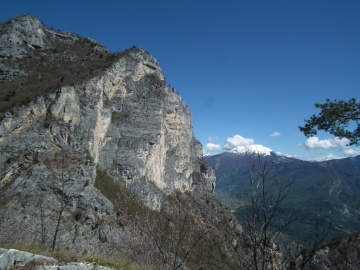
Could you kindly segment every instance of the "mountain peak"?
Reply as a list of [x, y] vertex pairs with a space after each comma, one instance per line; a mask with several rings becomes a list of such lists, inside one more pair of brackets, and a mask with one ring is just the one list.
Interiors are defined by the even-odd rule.
[[269, 148], [262, 145], [256, 144], [255, 145], [243, 146], [238, 146], [228, 151], [228, 152], [232, 153], [241, 154], [258, 154], [268, 156], [266, 155], [271, 155], [271, 152], [274, 152]]

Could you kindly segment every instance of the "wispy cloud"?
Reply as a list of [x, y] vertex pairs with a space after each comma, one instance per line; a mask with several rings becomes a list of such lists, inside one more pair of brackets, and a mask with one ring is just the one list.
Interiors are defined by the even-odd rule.
[[317, 137], [311, 137], [306, 140], [303, 144], [299, 144], [299, 146], [303, 146], [308, 150], [314, 150], [321, 149], [326, 150], [335, 149], [344, 150], [348, 147], [347, 145], [349, 144], [349, 140], [345, 138], [339, 139], [340, 138], [329, 139], [319, 140], [319, 138]]
[[346, 157], [344, 156], [337, 156], [331, 153], [326, 155], [323, 155], [315, 157], [310, 156], [306, 155], [306, 156], [297, 155], [283, 154], [279, 152], [275, 152], [279, 155], [285, 156], [290, 158], [294, 158], [306, 161], [312, 161], [317, 162], [330, 160], [335, 159], [342, 159]]
[[213, 136], [211, 137], [210, 137], [206, 140], [209, 142], [219, 139], [218, 138], [217, 136]]
[[298, 156], [294, 155], [293, 157], [303, 160], [312, 161], [316, 161], [320, 162], [321, 161], [325, 161], [335, 159], [341, 159], [349, 157], [353, 157], [359, 155], [360, 155], [360, 149], [358, 148], [354, 149], [347, 149], [341, 150], [341, 148], [339, 152], [337, 152], [339, 155], [331, 153], [326, 155], [316, 156], [318, 157], [302, 156]]
[[274, 132], [269, 136], [275, 137], [280, 136], [280, 132]]
[[278, 155], [287, 157], [292, 158], [298, 158], [298, 156], [297, 155], [285, 154], [287, 153], [283, 154], [282, 152], [278, 151], [275, 153]]
[[239, 135], [235, 135], [231, 138], [229, 138], [228, 137], [227, 142], [224, 146], [224, 149], [232, 149], [238, 146], [246, 146], [255, 144], [254, 140], [249, 138], [245, 138]]
[[360, 155], [360, 149], [348, 149], [344, 150], [344, 156], [349, 157], [353, 157], [359, 155]]
[[336, 156], [332, 154], [328, 154], [328, 155], [312, 158], [305, 159], [305, 160], [312, 161], [324, 161], [336, 159], [342, 159], [345, 157]]

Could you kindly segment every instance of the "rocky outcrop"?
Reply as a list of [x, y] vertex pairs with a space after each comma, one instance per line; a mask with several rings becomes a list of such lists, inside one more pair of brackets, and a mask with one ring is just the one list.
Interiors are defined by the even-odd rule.
[[[121, 58], [100, 76], [78, 85], [60, 87], [54, 93], [38, 97], [36, 101], [5, 114], [5, 118], [0, 123], [0, 241], [11, 242], [42, 242], [49, 245], [56, 242], [56, 247], [69, 248], [76, 251], [101, 254], [114, 252], [134, 241], [135, 232], [119, 225], [114, 205], [95, 186], [97, 171], [104, 171], [116, 183], [123, 184], [151, 209], [158, 211], [166, 204], [166, 196], [180, 192], [190, 192], [199, 198], [212, 196], [215, 186], [215, 177], [211, 168], [202, 161], [202, 146], [193, 135], [190, 111], [177, 92], [167, 85], [157, 61], [143, 49], [134, 48], [125, 52]], [[75, 35], [65, 33], [60, 37], [58, 32], [47, 28], [31, 16], [24, 16], [10, 21], [7, 29], [16, 29], [3, 31], [0, 41], [0, 56], [6, 58], [25, 57], [28, 50], [46, 47], [51, 33], [60, 38], [75, 40]], [[16, 50], [9, 50], [11, 44], [19, 44]], [[54, 237], [60, 229], [59, 238]]]
[[19, 267], [21, 267], [27, 264], [32, 261], [43, 264], [56, 264], [57, 260], [56, 259], [40, 255], [33, 254], [28, 252], [21, 251], [14, 249], [6, 249], [0, 248], [0, 269], [4, 269], [4, 270], [14, 266]]
[[34, 262], [34, 270], [49, 270], [53, 269], [70, 270], [102, 270], [111, 269], [106, 267], [90, 264], [73, 262], [71, 263], [58, 264], [58, 260], [50, 257], [35, 254], [27, 252], [14, 249], [6, 249], [0, 248], [0, 269], [3, 270], [9, 269], [13, 269], [12, 267], [20, 268], [26, 266], [30, 263]]
[[[328, 241], [325, 243], [323, 243], [314, 250], [314, 254], [307, 265], [308, 269], [321, 270], [349, 269], [360, 269], [360, 236], [359, 232], [357, 232], [352, 234]], [[303, 269], [300, 262], [304, 260], [303, 255], [306, 254], [305, 252], [299, 256], [297, 260], [298, 265], [293, 269]], [[311, 252], [310, 249], [306, 252]]]
[[[6, 59], [27, 57], [32, 54], [30, 53], [32, 50], [51, 49], [54, 40], [61, 40], [62, 42], [73, 43], [78, 41], [79, 37], [75, 34], [71, 32], [61, 32], [48, 28], [35, 17], [31, 15], [22, 15], [0, 24], [0, 58], [6, 58]], [[106, 48], [93, 39], [90, 40], [94, 43], [94, 49], [108, 52]]]
[[34, 17], [30, 15], [18, 17], [13, 20], [9, 20], [1, 25], [0, 29], [1, 33], [0, 42], [1, 46], [0, 53], [0, 58], [19, 58], [26, 57], [28, 49], [36, 49], [45, 48], [47, 43], [46, 40], [46, 33], [44, 30], [44, 25]]
[[26, 75], [25, 72], [19, 69], [7, 67], [6, 65], [0, 63], [0, 81], [9, 81], [16, 80]]

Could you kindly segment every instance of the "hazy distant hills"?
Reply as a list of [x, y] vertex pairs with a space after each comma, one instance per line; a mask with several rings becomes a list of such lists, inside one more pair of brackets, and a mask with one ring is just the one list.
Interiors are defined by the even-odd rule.
[[[359, 227], [357, 222], [360, 218], [358, 214], [359, 204], [356, 198], [360, 199], [360, 156], [342, 159], [331, 160], [319, 162], [310, 162], [278, 155], [272, 152], [262, 158], [267, 162], [275, 162], [274, 167], [274, 171], [289, 179], [295, 179], [292, 189], [283, 206], [287, 208], [295, 208], [299, 215], [304, 218], [308, 216], [313, 212], [323, 215], [331, 219], [336, 227], [334, 234], [335, 237], [343, 233], [358, 230]], [[241, 153], [236, 153], [226, 152], [221, 154], [212, 156], [208, 156], [204, 158], [206, 162], [212, 166], [215, 171], [217, 179], [216, 195], [218, 199], [225, 201], [230, 193], [237, 195], [246, 184], [249, 177], [249, 163], [252, 157], [251, 152]]]

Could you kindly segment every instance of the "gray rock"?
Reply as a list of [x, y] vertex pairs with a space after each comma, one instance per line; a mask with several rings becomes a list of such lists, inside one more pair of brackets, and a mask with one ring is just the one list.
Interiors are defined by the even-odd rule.
[[[48, 28], [35, 17], [31, 15], [22, 15], [7, 21], [0, 24], [0, 34], [1, 32], [0, 41], [0, 58], [4, 58], [8, 59], [13, 58], [22, 58], [31, 56], [31, 50], [43, 50], [48, 49], [51, 45], [53, 40], [68, 43], [76, 42], [79, 38], [75, 33], [69, 32], [62, 32], [51, 29]], [[90, 40], [94, 45], [94, 49], [100, 52], [108, 52], [110, 51], [95, 40]], [[70, 60], [72, 56], [67, 56]]]
[[44, 26], [39, 20], [34, 17], [30, 15], [23, 15], [25, 16], [20, 16], [14, 19], [1, 24], [0, 27], [2, 34], [0, 38], [0, 44], [2, 45], [0, 51], [0, 58], [21, 58], [27, 56], [27, 49], [40, 49], [46, 47], [46, 34], [44, 30]]
[[25, 72], [21, 70], [8, 67], [5, 65], [0, 63], [0, 81], [9, 81], [16, 80], [26, 75], [26, 73]]
[[110, 268], [103, 267], [101, 266], [97, 266], [95, 267], [91, 264], [78, 263], [72, 262], [74, 263], [70, 263], [63, 265], [59, 265], [43, 266], [39, 266], [35, 267], [35, 270], [105, 270], [109, 269], [110, 270]]
[[7, 249], [1, 248], [0, 249], [0, 256], [8, 251]]
[[6, 249], [1, 249], [0, 256], [0, 269], [3, 270], [7, 269], [12, 266], [16, 266], [20, 267], [23, 266], [32, 261], [34, 261], [45, 264], [55, 264], [59, 261], [53, 258], [40, 255], [33, 254], [28, 252], [21, 251], [13, 249], [5, 250]]
[[39, 265], [34, 268], [36, 270], [52, 270], [50, 269], [57, 270], [59, 269], [64, 270], [105, 270], [110, 269], [102, 266], [94, 266], [93, 264], [89, 264], [73, 262], [62, 265], [58, 265], [58, 260], [50, 257], [44, 256], [22, 251], [11, 249], [7, 250], [7, 249], [0, 248], [0, 270], [5, 270], [11, 267], [21, 267], [33, 261], [39, 264], [43, 264], [44, 265]]

